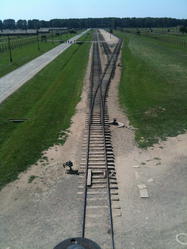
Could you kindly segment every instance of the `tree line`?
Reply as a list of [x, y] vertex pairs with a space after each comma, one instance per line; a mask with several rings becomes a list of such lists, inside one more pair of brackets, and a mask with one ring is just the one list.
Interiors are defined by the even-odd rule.
[[109, 28], [109, 27], [114, 29], [119, 28], [143, 28], [166, 27], [171, 27], [180, 26], [187, 27], [187, 19], [165, 18], [154, 18], [148, 17], [146, 18], [93, 18], [71, 19], [53, 19], [48, 21], [35, 19], [29, 20], [21, 20], [15, 21], [14, 19], [10, 19], [0, 20], [0, 30], [7, 29], [12, 29], [10, 30], [19, 29], [30, 29], [49, 28], [56, 27], [77, 28], [81, 29], [88, 28]]

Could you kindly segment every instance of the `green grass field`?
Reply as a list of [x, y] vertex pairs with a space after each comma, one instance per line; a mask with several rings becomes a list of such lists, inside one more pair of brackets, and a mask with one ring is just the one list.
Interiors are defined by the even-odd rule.
[[65, 41], [76, 35], [80, 33], [82, 31], [79, 31], [76, 33], [71, 34], [73, 33], [61, 34], [58, 36], [52, 36], [48, 39], [53, 40], [54, 37], [54, 41], [57, 40], [57, 41], [60, 40]]
[[77, 34], [72, 34], [68, 33], [68, 34], [61, 35], [58, 37], [54, 37], [54, 43], [52, 37], [48, 38], [52, 41], [50, 42], [40, 42], [40, 50], [38, 50], [38, 46], [37, 42], [35, 42], [31, 44], [25, 45], [22, 47], [13, 49], [12, 52], [13, 61], [11, 64], [9, 58], [9, 53], [8, 51], [1, 53], [0, 54], [0, 77], [14, 70], [24, 64], [28, 62], [46, 52], [51, 49], [60, 44], [59, 42], [55, 42], [55, 40], [60, 39], [64, 41], [65, 41], [76, 35]]
[[176, 135], [184, 132], [187, 128], [187, 56], [187, 52], [185, 48], [174, 46], [162, 40], [156, 40], [150, 37], [140, 35], [136, 35], [127, 33], [117, 32], [116, 34], [124, 39], [124, 44], [122, 54], [122, 59], [123, 69], [119, 92], [121, 105], [126, 111], [132, 125], [137, 128], [136, 135], [136, 140], [140, 147], [145, 147], [150, 146], [157, 142], [161, 139], [165, 139], [169, 136], [176, 136]]
[[[58, 140], [60, 134], [69, 127], [71, 118], [75, 111], [75, 107], [80, 99], [80, 95], [82, 91], [83, 81], [88, 60], [90, 44], [86, 43], [81, 45], [73, 45], [34, 77], [34, 78], [24, 85], [5, 101], [0, 106], [0, 189], [9, 182], [17, 178], [18, 174], [26, 169], [32, 164], [36, 162], [41, 156], [42, 151], [47, 149], [55, 144], [64, 142], [64, 140]], [[28, 119], [23, 123], [13, 123], [8, 120], [11, 119], [19, 119], [22, 118]], [[82, 39], [90, 39], [91, 33], [87, 33]]]
[[[126, 28], [125, 27], [124, 32], [133, 33], [135, 34], [140, 31], [141, 35], [151, 37], [158, 40], [164, 41], [171, 45], [177, 46], [178, 47], [182, 47], [186, 49], [187, 51], [187, 34], [182, 34], [179, 30], [178, 28], [166, 28], [160, 29], [162, 28], [154, 28], [150, 29], [146, 28]], [[171, 31], [169, 32], [168, 33], [168, 29]], [[152, 29], [152, 33], [151, 31]]]

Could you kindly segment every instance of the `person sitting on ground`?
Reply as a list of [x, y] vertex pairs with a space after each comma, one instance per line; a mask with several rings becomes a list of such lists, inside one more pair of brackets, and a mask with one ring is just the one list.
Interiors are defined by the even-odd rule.
[[67, 162], [63, 164], [64, 169], [65, 168], [69, 167], [69, 171], [72, 172], [73, 171], [72, 166], [73, 168], [73, 163], [71, 161], [67, 161]]
[[112, 124], [113, 125], [118, 125], [117, 119], [115, 118], [114, 117]]
[[114, 117], [113, 121], [109, 122], [109, 124], [116, 126], [118, 126], [118, 128], [124, 127], [128, 128], [122, 123], [116, 121], [118, 120], [115, 118]]

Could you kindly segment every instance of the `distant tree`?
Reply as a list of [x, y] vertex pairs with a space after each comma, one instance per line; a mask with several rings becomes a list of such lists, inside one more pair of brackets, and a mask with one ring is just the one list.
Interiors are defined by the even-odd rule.
[[0, 19], [0, 29], [2, 32], [3, 28], [3, 23]]
[[34, 28], [33, 25], [32, 20], [28, 20], [28, 29], [30, 29]]
[[6, 29], [15, 29], [16, 27], [15, 20], [13, 19], [5, 19], [3, 22], [3, 27]]
[[[187, 26], [187, 19], [164, 18], [153, 18], [149, 17], [143, 18], [117, 18], [111, 17], [109, 18], [87, 18], [77, 19], [73, 18], [69, 19], [53, 19], [49, 21], [33, 19], [34, 20], [28, 20], [27, 25], [28, 29], [37, 29], [41, 27], [54, 27], [74, 29], [95, 28], [110, 28], [114, 30], [114, 29], [119, 28], [147, 28], [149, 29], [157, 27], [167, 28], [179, 26]], [[15, 21], [12, 19], [8, 19], [3, 21], [3, 27], [5, 28], [14, 29], [15, 27]], [[23, 28], [25, 21], [26, 20], [19, 20], [16, 26], [20, 28]]]
[[111, 29], [117, 30], [116, 29], [117, 25], [116, 18], [111, 18]]
[[38, 19], [34, 19], [32, 20], [28, 20], [28, 29], [39, 29], [40, 27], [40, 21]]
[[41, 41], [43, 41], [47, 42], [47, 36], [46, 35], [42, 35], [41, 37]]
[[27, 27], [27, 21], [25, 20], [21, 20], [21, 19], [17, 21], [16, 26], [18, 29], [25, 29], [26, 31]]
[[50, 22], [49, 21], [41, 20], [40, 22], [40, 26], [41, 28], [45, 28], [50, 27]]
[[179, 30], [180, 30], [180, 32], [184, 34], [185, 33], [187, 33], [187, 26], [181, 26]]
[[68, 32], [73, 34], [77, 33], [77, 31], [73, 29]]
[[183, 22], [183, 26], [187, 27], [187, 19], [183, 19], [182, 22]]
[[107, 28], [116, 29], [117, 27], [124, 28], [141, 28], [168, 27], [166, 28], [173, 27], [179, 25], [184, 25], [186, 19], [165, 18], [149, 18], [151, 17], [143, 18], [115, 18], [111, 17], [113, 18], [94, 18], [74, 19], [53, 19], [49, 21], [50, 27], [57, 27], [78, 28]]
[[[53, 19], [51, 20], [50, 21], [50, 27], [65, 27], [65, 22], [68, 23], [66, 22], [71, 23], [70, 18], [69, 21], [65, 21], [62, 19]], [[71, 25], [72, 27], [73, 29], [73, 25]]]

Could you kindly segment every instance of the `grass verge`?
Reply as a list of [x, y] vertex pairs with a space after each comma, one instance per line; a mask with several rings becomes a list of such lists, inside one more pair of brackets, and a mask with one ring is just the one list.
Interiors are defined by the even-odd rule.
[[168, 46], [166, 42], [159, 41], [149, 37], [126, 34], [117, 31], [117, 35], [124, 38], [124, 44], [122, 52], [122, 60], [123, 68], [119, 91], [120, 103], [127, 113], [130, 121], [133, 126], [137, 128], [136, 135], [136, 140], [139, 146], [145, 148], [156, 143], [161, 139], [165, 139], [169, 136], [175, 136], [184, 132], [187, 128], [187, 69], [187, 54], [185, 49]]
[[22, 65], [41, 55], [46, 52], [60, 44], [60, 43], [55, 42], [56, 39], [65, 41], [76, 35], [77, 34], [65, 34], [58, 37], [50, 38], [51, 42], [41, 42], [39, 43], [40, 47], [40, 50], [38, 50], [38, 46], [37, 42], [31, 44], [25, 45], [22, 47], [13, 49], [12, 52], [13, 61], [14, 62], [10, 63], [9, 58], [9, 53], [8, 51], [1, 53], [0, 54], [0, 77], [1, 77], [10, 72], [16, 69]]
[[[57, 143], [64, 143], [64, 140], [58, 140], [60, 134], [70, 126], [70, 121], [73, 114], [74, 114], [76, 105], [80, 99], [85, 71], [87, 65], [90, 45], [88, 42], [81, 45], [73, 45], [56, 59], [46, 67], [31, 80], [24, 85], [5, 101], [0, 106], [0, 189], [9, 182], [17, 178], [18, 174], [26, 169], [40, 158], [42, 151], [47, 149]], [[14, 123], [9, 121], [9, 119], [24, 119], [28, 119], [22, 123]], [[90, 39], [90, 34], [86, 34], [83, 39]]]

